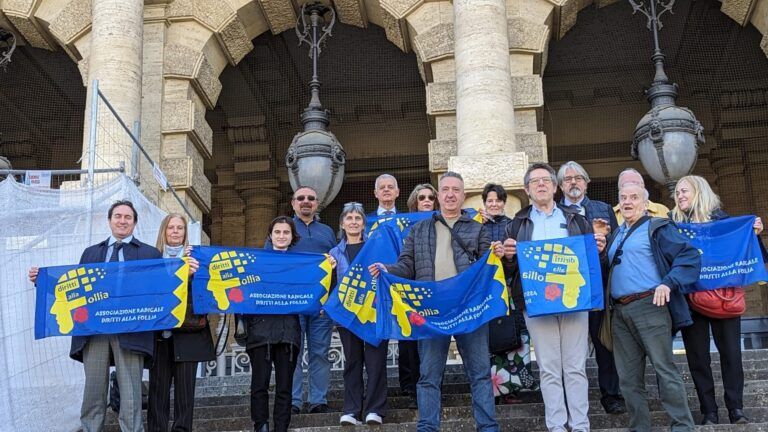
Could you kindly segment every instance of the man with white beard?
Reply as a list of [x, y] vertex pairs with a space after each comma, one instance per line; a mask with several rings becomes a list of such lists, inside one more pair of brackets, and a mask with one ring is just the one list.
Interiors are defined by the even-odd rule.
[[[601, 232], [607, 237], [609, 232], [618, 229], [618, 222], [610, 205], [601, 201], [591, 200], [586, 196], [587, 186], [590, 181], [589, 175], [581, 165], [574, 161], [568, 161], [559, 168], [557, 176], [559, 186], [563, 193], [560, 204], [575, 210], [585, 217], [593, 226], [594, 232]], [[605, 348], [599, 339], [599, 330], [603, 315], [603, 310], [589, 312], [589, 332], [595, 348], [595, 355], [598, 366], [598, 380], [601, 393], [601, 403], [606, 413], [611, 414], [621, 414], [626, 412], [624, 401], [620, 393], [618, 377], [614, 360], [612, 353]]]

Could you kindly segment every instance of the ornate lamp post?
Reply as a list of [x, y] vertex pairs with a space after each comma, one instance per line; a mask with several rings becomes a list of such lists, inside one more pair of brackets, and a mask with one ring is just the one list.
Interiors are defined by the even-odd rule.
[[[330, 34], [336, 19], [333, 9], [317, 4], [304, 4], [295, 30], [300, 44], [305, 41], [310, 47], [313, 69], [312, 79], [309, 85], [312, 98], [300, 117], [304, 130], [295, 136], [286, 154], [286, 165], [288, 169], [290, 183], [294, 191], [301, 186], [311, 186], [317, 191], [320, 209], [326, 207], [336, 196], [343, 182], [345, 161], [345, 152], [334, 134], [327, 129], [330, 123], [330, 113], [322, 107], [319, 96], [321, 86], [318, 77], [317, 66], [318, 58], [321, 52], [321, 45]], [[330, 14], [330, 19], [326, 26], [325, 14]]]
[[9, 32], [2, 28], [0, 28], [0, 67], [5, 71], [7, 64], [11, 62], [11, 57], [16, 47], [16, 38], [13, 33]]
[[[692, 112], [686, 108], [676, 106], [677, 85], [670, 83], [664, 69], [664, 56], [659, 46], [658, 32], [663, 26], [659, 19], [665, 12], [671, 11], [675, 1], [649, 0], [649, 5], [629, 0], [633, 8], [633, 14], [639, 11], [648, 18], [648, 28], [652, 31], [654, 46], [654, 53], [651, 57], [655, 65], [655, 75], [652, 85], [646, 92], [647, 99], [651, 104], [651, 110], [642, 117], [635, 130], [631, 152], [633, 159], [640, 159], [645, 169], [654, 180], [665, 185], [673, 196], [677, 180], [691, 172], [697, 160], [698, 143], [704, 143], [703, 128]], [[657, 4], [662, 10], [657, 12]]]

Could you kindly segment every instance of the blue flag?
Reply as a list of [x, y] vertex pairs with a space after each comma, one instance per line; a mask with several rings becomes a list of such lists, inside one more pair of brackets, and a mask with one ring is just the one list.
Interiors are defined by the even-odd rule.
[[[369, 237], [381, 226], [391, 226], [399, 235], [403, 239], [407, 236], [412, 226], [419, 221], [430, 218], [436, 213], [434, 212], [414, 212], [412, 213], [400, 213], [392, 215], [383, 215], [377, 218], [368, 218], [366, 222], [366, 232]], [[391, 261], [382, 261], [385, 262], [393, 262]], [[398, 247], [398, 255], [400, 249]]]
[[466, 270], [451, 278], [439, 281], [412, 281], [382, 272], [379, 278], [380, 289], [378, 293], [379, 301], [377, 307], [377, 336], [383, 339], [414, 340], [443, 336], [471, 333], [493, 318], [509, 314], [509, 296], [500, 259], [489, 252]]
[[359, 253], [350, 265], [346, 274], [338, 276], [338, 284], [323, 308], [333, 320], [362, 339], [374, 345], [380, 344], [382, 339], [376, 336], [376, 328], [377, 312], [376, 308], [378, 280], [370, 275], [367, 267], [375, 262], [390, 263], [397, 261], [402, 244], [401, 231], [393, 224], [382, 224], [370, 234]]
[[726, 287], [739, 287], [761, 282], [768, 281], [768, 275], [766, 271], [758, 239], [752, 228], [755, 220], [755, 216], [741, 216], [708, 223], [697, 223], [693, 224], [679, 223], [677, 228], [701, 254], [701, 268], [699, 280], [696, 284], [684, 287], [683, 292], [703, 291]]
[[183, 323], [187, 306], [187, 288], [189, 267], [184, 259], [156, 259], [106, 263], [98, 263], [40, 268], [37, 280], [35, 323], [35, 339], [53, 336], [82, 336], [162, 330], [178, 327]]
[[592, 234], [557, 239], [523, 242], [518, 243], [517, 257], [526, 310], [531, 317], [604, 308], [603, 289], [599, 256], [595, 240]]
[[244, 248], [194, 246], [192, 254], [201, 264], [192, 281], [194, 313], [286, 314], [315, 314], [319, 312], [321, 305], [327, 298], [330, 286], [332, 268], [327, 255], [310, 253], [300, 253]]

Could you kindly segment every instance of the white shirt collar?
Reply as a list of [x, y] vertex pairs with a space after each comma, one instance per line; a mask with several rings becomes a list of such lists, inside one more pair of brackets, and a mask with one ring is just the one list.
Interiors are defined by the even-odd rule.
[[378, 206], [377, 211], [377, 216], [380, 216], [384, 214], [385, 212], [390, 211], [396, 214], [397, 212], [396, 207], [394, 207], [391, 209], [386, 209], [380, 206]]

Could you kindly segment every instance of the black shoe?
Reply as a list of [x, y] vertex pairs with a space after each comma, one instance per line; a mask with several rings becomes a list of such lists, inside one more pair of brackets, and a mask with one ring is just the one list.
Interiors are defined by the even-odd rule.
[[269, 432], [269, 427], [268, 423], [264, 423], [260, 425], [261, 426], [257, 425], [253, 428], [255, 432]]
[[734, 409], [729, 411], [729, 417], [731, 424], [745, 424], [749, 423], [749, 419], [746, 417], [741, 409]]
[[292, 405], [291, 410], [292, 415], [297, 415], [301, 413], [301, 407], [294, 405]]
[[418, 410], [418, 404], [417, 399], [415, 396], [411, 396], [409, 399], [409, 404], [408, 402], [407, 408], [411, 410]]
[[705, 413], [702, 418], [701, 425], [715, 425], [719, 423], [719, 419], [718, 414], [717, 412], [711, 412], [709, 413]]
[[627, 412], [625, 404], [623, 398], [620, 396], [615, 396], [611, 395], [609, 396], [605, 396], [601, 399], [601, 403], [606, 413], [616, 415], [623, 414]]
[[320, 413], [321, 414], [333, 412], [330, 409], [327, 404], [320, 404], [314, 406], [310, 408], [309, 413], [312, 414], [316, 414]]

